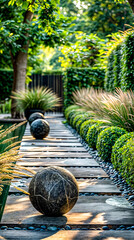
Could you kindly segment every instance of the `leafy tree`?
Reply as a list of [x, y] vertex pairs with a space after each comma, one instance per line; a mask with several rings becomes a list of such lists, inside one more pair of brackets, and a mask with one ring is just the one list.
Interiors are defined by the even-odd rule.
[[[1, 53], [4, 51], [9, 51], [11, 57], [14, 74], [13, 91], [21, 90], [25, 90], [26, 71], [27, 67], [28, 51], [30, 47], [31, 52], [38, 48], [38, 45], [42, 43], [47, 46], [53, 46], [57, 43], [62, 45], [66, 36], [66, 31], [64, 31], [63, 26], [66, 27], [70, 22], [60, 14], [57, 5], [59, 0], [23, 0], [25, 1], [17, 0], [0, 0], [0, 49]], [[12, 117], [20, 117], [20, 113], [17, 112], [13, 101], [12, 106]]]
[[61, 66], [64, 68], [69, 67], [92, 67], [96, 64], [99, 52], [99, 50], [105, 42], [105, 40], [100, 39], [100, 38], [93, 34], [88, 35], [81, 33], [82, 34], [77, 34], [76, 37], [77, 41], [69, 46], [63, 46], [61, 50], [61, 51], [64, 56], [58, 58], [61, 62]]

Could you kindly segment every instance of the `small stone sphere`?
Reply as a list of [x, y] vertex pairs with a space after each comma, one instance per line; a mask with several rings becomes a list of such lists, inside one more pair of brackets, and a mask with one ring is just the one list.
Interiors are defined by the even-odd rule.
[[33, 137], [37, 139], [42, 139], [46, 137], [49, 133], [50, 129], [49, 125], [47, 121], [43, 119], [36, 119], [38, 120], [33, 121], [30, 127], [30, 130]]
[[61, 167], [57, 167], [53, 166], [55, 167], [47, 167], [44, 169], [36, 173], [36, 174], [32, 179], [29, 186], [30, 200], [32, 204], [35, 208], [37, 210], [46, 216], [50, 216], [52, 217], [56, 216], [60, 216], [70, 211], [77, 201], [79, 192], [77, 182], [75, 178], [72, 173], [71, 173], [67, 170]]
[[31, 114], [28, 120], [30, 125], [31, 125], [32, 122], [38, 119], [44, 119], [45, 118], [43, 114], [38, 112], [34, 112], [36, 113]]

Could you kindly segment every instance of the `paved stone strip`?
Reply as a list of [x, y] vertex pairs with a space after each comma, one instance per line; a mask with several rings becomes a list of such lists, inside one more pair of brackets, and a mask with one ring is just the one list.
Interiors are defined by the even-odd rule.
[[[111, 181], [108, 176], [77, 139], [61, 122], [65, 119], [60, 115], [54, 114], [50, 116], [46, 115], [46, 119], [50, 125], [50, 134], [45, 140], [35, 140], [30, 134], [29, 124], [27, 124], [25, 134], [23, 137], [20, 149], [20, 153], [25, 154], [22, 158], [23, 161], [18, 164], [25, 166], [38, 171], [47, 166], [61, 166], [66, 168], [74, 174], [78, 182], [80, 195], [76, 204], [70, 212], [63, 216], [55, 218], [45, 217], [35, 210], [31, 204], [27, 195], [23, 194], [22, 195], [11, 187], [6, 206], [2, 220], [1, 226], [9, 226], [8, 231], [0, 230], [0, 236], [6, 239], [25, 240], [32, 240], [48, 238], [56, 240], [58, 239], [65, 240], [80, 239], [84, 240], [88, 239], [95, 240], [107, 239], [112, 240], [116, 239], [123, 240], [133, 240], [133, 231], [127, 231], [127, 228], [132, 230], [131, 228], [134, 224], [134, 210], [127, 200], [119, 195], [122, 193], [119, 190]], [[24, 177], [16, 183], [18, 187], [22, 187], [26, 192], [31, 178]], [[115, 229], [121, 226], [124, 231], [105, 231], [111, 228]], [[10, 230], [10, 227], [14, 227], [17, 226], [20, 230]], [[62, 230], [63, 227], [69, 230]], [[59, 231], [53, 231], [59, 228]], [[42, 225], [44, 228], [40, 229]], [[100, 231], [99, 228], [104, 230]], [[21, 230], [23, 228], [26, 230]]]

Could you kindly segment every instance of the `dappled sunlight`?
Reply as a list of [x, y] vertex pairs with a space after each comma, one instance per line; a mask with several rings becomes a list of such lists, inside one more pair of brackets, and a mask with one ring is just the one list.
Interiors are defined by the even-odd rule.
[[85, 189], [87, 187], [96, 185], [98, 181], [96, 180], [93, 181], [86, 179], [85, 180], [81, 182], [82, 181], [77, 180], [78, 184], [80, 189]]
[[105, 213], [101, 213], [97, 214], [91, 221], [90, 224], [106, 224], [107, 222], [105, 219], [104, 221]]

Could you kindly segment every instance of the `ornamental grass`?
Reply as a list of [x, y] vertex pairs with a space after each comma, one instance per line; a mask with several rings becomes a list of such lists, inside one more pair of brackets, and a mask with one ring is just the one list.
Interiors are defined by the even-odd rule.
[[55, 93], [53, 93], [51, 89], [40, 87], [42, 88], [37, 87], [39, 88], [30, 89], [26, 89], [28, 90], [22, 91], [12, 92], [12, 98], [16, 100], [16, 104], [18, 109], [22, 111], [26, 110], [27, 109], [40, 109], [45, 111], [50, 110], [57, 106], [60, 106], [60, 100]]
[[[73, 97], [74, 103], [81, 107], [87, 111], [92, 112], [93, 115], [94, 113], [94, 118], [96, 119], [100, 119], [109, 123], [113, 126], [115, 126], [123, 128], [130, 132], [134, 130], [134, 95], [133, 91], [129, 90], [125, 92], [124, 92], [120, 89], [116, 89], [115, 93], [111, 93], [105, 92], [101, 90], [96, 90], [92, 88], [92, 89], [89, 90], [85, 89], [77, 90], [73, 95]], [[83, 98], [84, 94], [85, 91], [85, 98]]]
[[[17, 137], [8, 138], [9, 134], [17, 128], [26, 122], [22, 122], [24, 123], [16, 124], [18, 125], [15, 124], [11, 126], [7, 129], [6, 130], [2, 127], [4, 126], [0, 126], [0, 194], [2, 194], [3, 188], [6, 185], [10, 185], [12, 179], [13, 181], [17, 178], [19, 178], [24, 175], [28, 177], [32, 177], [35, 172], [28, 169], [19, 165], [19, 161], [21, 161], [20, 159], [22, 156], [18, 154], [19, 152], [19, 148], [18, 144], [20, 143], [19, 141], [13, 142]], [[27, 194], [29, 194], [28, 193], [17, 187], [16, 188], [18, 189]], [[6, 146], [7, 142], [10, 145]]]

